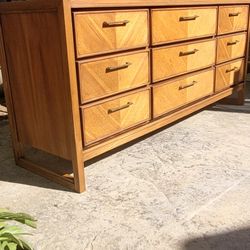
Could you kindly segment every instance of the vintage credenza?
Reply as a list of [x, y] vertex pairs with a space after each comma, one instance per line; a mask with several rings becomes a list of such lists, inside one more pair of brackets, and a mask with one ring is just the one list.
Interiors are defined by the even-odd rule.
[[0, 50], [6, 98], [9, 112], [15, 159], [17, 164], [61, 184], [78, 192], [83, 192], [85, 188], [84, 162], [142, 136], [172, 123], [220, 100], [230, 103], [243, 104], [249, 36], [249, 0], [191, 0], [119, 0], [25, 0], [0, 3], [1, 26], [0, 35]]

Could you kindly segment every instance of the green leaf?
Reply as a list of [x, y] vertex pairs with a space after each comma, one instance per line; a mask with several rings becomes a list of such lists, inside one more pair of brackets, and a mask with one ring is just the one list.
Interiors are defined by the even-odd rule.
[[25, 250], [33, 250], [33, 248], [27, 244], [23, 239], [22, 242], [22, 243]]
[[0, 213], [3, 212], [8, 212], [9, 210], [2, 208], [0, 208]]
[[7, 226], [5, 227], [0, 230], [0, 234], [8, 233], [15, 234], [22, 234], [23, 232], [21, 228], [17, 226]]
[[0, 222], [3, 221], [9, 220], [13, 220], [26, 225], [31, 227], [36, 228], [36, 219], [35, 219], [31, 216], [27, 214], [23, 213], [18, 213], [4, 212], [0, 212]]
[[8, 246], [9, 250], [17, 250], [17, 244], [15, 243], [8, 243]]
[[25, 213], [13, 213], [5, 209], [0, 209], [0, 250], [16, 250], [20, 249], [25, 250], [32, 250], [31, 246], [30, 246], [19, 236], [27, 235], [29, 234], [24, 233], [22, 229], [18, 226], [14, 225], [9, 225], [5, 222], [10, 221], [15, 221], [31, 227], [36, 228], [36, 220], [31, 216]]

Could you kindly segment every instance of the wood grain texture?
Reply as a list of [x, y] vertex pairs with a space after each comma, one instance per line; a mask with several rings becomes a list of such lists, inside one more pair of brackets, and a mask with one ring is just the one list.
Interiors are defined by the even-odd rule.
[[82, 103], [100, 98], [109, 96], [109, 95], [131, 89], [148, 84], [150, 80], [149, 67], [149, 51], [142, 51], [140, 52], [117, 55], [110, 57], [94, 59], [89, 61], [82, 61], [78, 63], [79, 70], [80, 88], [81, 101]]
[[[153, 81], [155, 82], [161, 80], [187, 72], [204, 68], [214, 64], [215, 63], [216, 43], [214, 39], [212, 40], [193, 43], [188, 43], [184, 45], [177, 45], [173, 46], [154, 49], [152, 53], [153, 67]], [[182, 55], [182, 53], [190, 53], [190, 55]], [[195, 51], [195, 53], [191, 53]]]
[[97, 54], [128, 49], [141, 47], [145, 47], [149, 44], [148, 37], [148, 10], [142, 10], [138, 11], [132, 10], [130, 11], [118, 11], [96, 12], [75, 12], [74, 15], [76, 46], [76, 52], [78, 58], [91, 55], [92, 54]]
[[105, 141], [99, 144], [89, 148], [83, 151], [84, 159], [88, 160], [93, 158], [104, 153], [113, 149], [119, 146], [141, 137], [151, 132], [161, 128], [174, 122], [199, 110], [220, 100], [231, 95], [234, 88], [230, 88], [226, 90], [204, 99], [200, 101], [190, 105], [167, 116], [162, 117], [147, 124], [141, 127], [139, 127], [115, 137], [111, 138], [107, 141]]
[[245, 6], [223, 6], [219, 7], [218, 28], [218, 34], [224, 34], [239, 31], [243, 31], [247, 30], [248, 26], [248, 16], [249, 8], [246, 4]]
[[217, 15], [217, 7], [212, 7], [208, 8], [196, 8], [174, 9], [153, 9], [152, 12], [152, 44], [160, 44], [166, 42], [171, 42], [190, 38], [194, 38], [214, 35], [216, 33]]
[[97, 105], [82, 109], [83, 120], [84, 138], [85, 146], [114, 134], [122, 131], [126, 129], [144, 122], [150, 119], [149, 89], [135, 93], [131, 94], [108, 101], [102, 103]]
[[57, 10], [58, 6], [63, 3], [63, 0], [49, 0], [51, 1], [43, 0], [34, 0], [30, 1], [16, 1], [0, 2], [0, 14], [3, 13], [14, 13], [29, 12], [44, 11], [48, 11]]
[[244, 70], [245, 64], [244, 60], [239, 60], [231, 63], [225, 64], [224, 64], [220, 66], [216, 67], [216, 74], [215, 91], [217, 92], [225, 89], [228, 88], [233, 85], [236, 84], [240, 83], [244, 81]]
[[178, 80], [169, 81], [159, 85], [153, 86], [153, 112], [154, 118], [178, 108], [189, 103], [210, 95], [213, 94], [214, 86], [214, 70], [210, 70], [192, 75], [189, 75], [178, 79]]
[[84, 167], [84, 161], [82, 153], [83, 146], [82, 141], [82, 126], [80, 116], [79, 103], [80, 101], [77, 80], [74, 45], [74, 41], [72, 19], [72, 14], [71, 9], [69, 5], [70, 3], [65, 1], [60, 5], [58, 9], [59, 19], [59, 23], [61, 38], [62, 53], [65, 59], [63, 65], [64, 79], [68, 79], [68, 90], [67, 90], [69, 101], [72, 105], [67, 105], [71, 115], [67, 122], [70, 122], [71, 128], [70, 132], [71, 144], [70, 146], [73, 153], [72, 154], [71, 159], [73, 171], [74, 183], [75, 190], [80, 193], [86, 190], [85, 178]]
[[60, 42], [60, 34], [58, 30], [58, 19], [57, 12], [49, 12], [47, 13], [35, 13], [9, 14], [1, 16], [10, 80], [10, 84], [16, 121], [19, 142], [67, 159], [71, 159], [70, 136], [70, 126], [68, 121], [70, 114], [67, 106], [72, 104], [67, 102], [67, 83], [63, 76], [62, 56]]
[[245, 55], [246, 45], [247, 37], [246, 33], [244, 33], [242, 34], [232, 35], [220, 38], [218, 38], [217, 45], [217, 63], [220, 63], [234, 59], [242, 57]]
[[71, 6], [74, 8], [94, 8], [99, 7], [97, 8], [104, 7], [136, 7], [141, 6], [139, 7], [146, 6], [181, 6], [186, 5], [184, 6], [201, 5], [222, 4], [249, 4], [250, 2], [249, 0], [190, 0], [157, 0], [120, 0], [121, 1], [113, 0], [84, 0], [86, 1], [78, 0], [71, 0]]
[[2, 77], [5, 100], [8, 108], [8, 117], [11, 133], [12, 145], [14, 153], [15, 162], [17, 163], [18, 159], [23, 156], [23, 148], [21, 144], [19, 143], [18, 134], [14, 109], [13, 106], [13, 100], [11, 92], [10, 84], [9, 75], [7, 64], [7, 58], [6, 58], [4, 42], [3, 37], [2, 28], [0, 25], [0, 61]]

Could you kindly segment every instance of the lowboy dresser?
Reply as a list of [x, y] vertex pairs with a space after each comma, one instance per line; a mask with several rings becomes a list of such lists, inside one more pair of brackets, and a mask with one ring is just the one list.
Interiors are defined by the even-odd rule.
[[142, 136], [172, 123], [222, 99], [227, 103], [243, 104], [249, 37], [249, 0], [90, 0], [24, 0], [0, 3], [0, 63], [3, 70], [4, 86], [9, 113], [15, 159], [18, 165], [50, 179], [78, 192], [85, 191], [84, 162]]

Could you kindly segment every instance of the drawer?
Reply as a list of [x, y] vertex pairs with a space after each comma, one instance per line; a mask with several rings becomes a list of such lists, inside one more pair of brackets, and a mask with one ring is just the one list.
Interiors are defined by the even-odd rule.
[[150, 115], [150, 93], [149, 89], [147, 89], [142, 91], [133, 93], [122, 97], [117, 98], [88, 107], [82, 109], [84, 142], [85, 146], [97, 141], [100, 140], [129, 128], [145, 122], [150, 120]]
[[237, 58], [242, 57], [245, 55], [246, 45], [247, 38], [246, 33], [242, 33], [244, 34], [236, 35], [232, 35], [225, 37], [220, 38], [218, 39], [217, 59], [217, 63], [219, 63], [231, 60]]
[[149, 83], [149, 51], [144, 51], [131, 54], [116, 56], [101, 59], [97, 59], [90, 61], [78, 62], [79, 72], [80, 85], [81, 101], [82, 103], [100, 98], [105, 97], [112, 94], [131, 89], [145, 85]]
[[148, 44], [148, 10], [140, 10], [136, 11], [130, 10], [132, 11], [118, 11], [96, 12], [75, 12], [74, 15], [75, 30], [76, 50], [77, 56], [78, 58], [90, 55], [116, 51], [141, 47], [146, 47]]
[[214, 86], [214, 70], [211, 70], [198, 73], [179, 78], [177, 80], [169, 81], [159, 85], [155, 85], [153, 88], [153, 110], [154, 118], [164, 114], [169, 112], [182, 106], [207, 96], [213, 94]]
[[216, 67], [216, 76], [215, 91], [217, 92], [225, 89], [235, 84], [236, 84], [240, 83], [244, 81], [244, 73], [245, 61], [243, 60], [239, 60], [234, 62], [226, 64]]
[[185, 39], [198, 37], [211, 36], [216, 34], [217, 18], [217, 7], [213, 7], [209, 8], [198, 8], [176, 9], [158, 9], [152, 10], [152, 40], [153, 44], [157, 44]]
[[204, 68], [210, 66], [215, 63], [216, 49], [216, 42], [213, 38], [213, 40], [208, 40], [197, 43], [191, 43], [183, 45], [167, 47], [153, 49], [153, 55], [152, 53], [153, 63], [153, 81], [157, 81], [188, 72]]
[[238, 31], [242, 31], [247, 30], [248, 26], [248, 14], [249, 10], [247, 5], [245, 6], [225, 6], [219, 7], [219, 11], [218, 30], [218, 34], [224, 34]]

